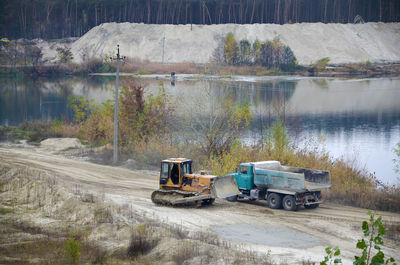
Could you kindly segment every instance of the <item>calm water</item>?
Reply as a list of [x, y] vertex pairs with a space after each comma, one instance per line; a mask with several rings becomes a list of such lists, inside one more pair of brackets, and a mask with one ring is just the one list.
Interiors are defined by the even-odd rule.
[[[357, 157], [358, 165], [376, 173], [377, 178], [387, 183], [400, 184], [400, 175], [395, 173], [393, 161], [395, 157], [393, 149], [400, 140], [400, 78], [361, 79], [351, 80], [335, 78], [312, 78], [278, 77], [261, 78], [249, 77], [237, 77], [222, 79], [197, 77], [188, 79], [180, 76], [172, 86], [169, 80], [141, 79], [146, 86], [146, 92], [156, 92], [162, 87], [176, 104], [178, 117], [185, 119], [195, 116], [208, 117], [218, 105], [219, 100], [229, 96], [239, 102], [251, 102], [254, 115], [254, 120], [242, 139], [249, 143], [260, 140], [265, 134], [265, 130], [277, 116], [285, 120], [291, 139], [301, 146], [324, 148], [335, 157], [343, 157], [351, 160]], [[91, 77], [84, 79], [80, 78], [32, 80], [1, 79], [0, 88], [0, 125], [17, 125], [26, 120], [52, 120], [57, 117], [71, 117], [72, 113], [68, 108], [68, 95], [81, 96], [101, 102], [112, 97], [114, 82], [113, 77]]]

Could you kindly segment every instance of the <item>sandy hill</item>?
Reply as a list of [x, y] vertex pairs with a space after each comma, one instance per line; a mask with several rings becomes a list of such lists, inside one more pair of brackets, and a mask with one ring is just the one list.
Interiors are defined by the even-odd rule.
[[189, 62], [204, 63], [209, 61], [220, 40], [229, 32], [233, 32], [238, 41], [245, 38], [252, 42], [257, 39], [261, 41], [278, 38], [293, 50], [300, 64], [306, 65], [325, 57], [330, 57], [330, 63], [338, 64], [343, 63], [363, 63], [368, 60], [372, 62], [400, 62], [400, 23], [333, 24], [313, 23], [289, 24], [282, 25], [270, 24], [259, 24], [243, 25], [231, 24], [209, 25], [160, 25], [128, 23], [104, 23], [92, 29], [72, 44], [72, 50], [76, 61], [81, 62], [83, 53], [87, 56], [103, 57], [115, 54], [116, 45], [120, 44], [122, 54], [129, 57], [135, 57], [156, 62], [162, 62], [163, 39], [165, 36], [164, 53], [164, 62]]

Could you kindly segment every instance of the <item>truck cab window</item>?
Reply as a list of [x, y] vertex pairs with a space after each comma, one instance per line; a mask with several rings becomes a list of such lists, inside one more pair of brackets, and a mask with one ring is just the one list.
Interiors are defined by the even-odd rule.
[[247, 169], [248, 171], [247, 167], [241, 167], [240, 171], [242, 175], [243, 174], [247, 174]]

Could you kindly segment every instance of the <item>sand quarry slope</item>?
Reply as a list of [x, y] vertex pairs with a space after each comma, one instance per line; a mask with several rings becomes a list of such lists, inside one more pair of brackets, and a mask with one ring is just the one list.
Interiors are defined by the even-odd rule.
[[184, 62], [204, 63], [209, 62], [216, 47], [223, 37], [229, 32], [233, 32], [238, 41], [245, 38], [252, 42], [257, 39], [261, 41], [279, 38], [284, 44], [289, 45], [294, 52], [300, 64], [307, 65], [325, 57], [330, 57], [330, 63], [336, 64], [347, 63], [383, 62], [400, 62], [400, 23], [333, 24], [313, 23], [289, 24], [282, 25], [270, 24], [261, 24], [243, 25], [231, 24], [209, 25], [159, 25], [127, 23], [105, 23], [94, 28], [72, 44], [72, 49], [76, 62], [81, 62], [84, 54], [89, 57], [103, 57], [115, 54], [116, 45], [120, 44], [121, 54], [129, 57], [156, 62], [162, 62], [163, 39], [165, 35], [164, 54], [164, 61], [169, 63]]

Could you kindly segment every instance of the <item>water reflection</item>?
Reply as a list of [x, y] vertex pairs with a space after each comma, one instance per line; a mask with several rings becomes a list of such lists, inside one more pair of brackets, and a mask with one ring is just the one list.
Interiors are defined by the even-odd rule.
[[[397, 177], [393, 170], [393, 147], [400, 139], [400, 79], [391, 78], [352, 80], [317, 78], [277, 78], [246, 80], [242, 77], [237, 80], [215, 80], [197, 79], [183, 81], [178, 78], [172, 82], [169, 78], [164, 81], [153, 79], [143, 79], [139, 81], [146, 86], [145, 93], [155, 93], [161, 89], [170, 96], [177, 108], [177, 115], [183, 119], [192, 118], [194, 106], [200, 107], [201, 112], [196, 114], [206, 118], [219, 101], [229, 96], [237, 102], [250, 102], [254, 113], [254, 119], [244, 137], [248, 142], [261, 140], [266, 129], [278, 116], [286, 121], [291, 138], [300, 144], [304, 144], [304, 139], [311, 137], [318, 138], [323, 135], [325, 148], [335, 156], [359, 157], [361, 166], [366, 165], [368, 169], [375, 172], [380, 179], [386, 182], [397, 182]], [[26, 120], [53, 120], [57, 117], [71, 118], [72, 114], [68, 107], [68, 96], [81, 96], [99, 102], [112, 98], [115, 81], [113, 77], [100, 77], [78, 78], [77, 77], [53, 80], [43, 79], [34, 80], [26, 79], [1, 79], [0, 88], [0, 124], [17, 125]]]
[[21, 124], [24, 121], [32, 121], [36, 120], [51, 121], [57, 118], [63, 118], [70, 119], [72, 116], [71, 110], [68, 109], [68, 96], [83, 96], [100, 102], [110, 97], [111, 83], [111, 79], [95, 78], [84, 79], [78, 78], [69, 78], [52, 80], [44, 79], [22, 79], [2, 78], [0, 85], [0, 124], [13, 126]]

